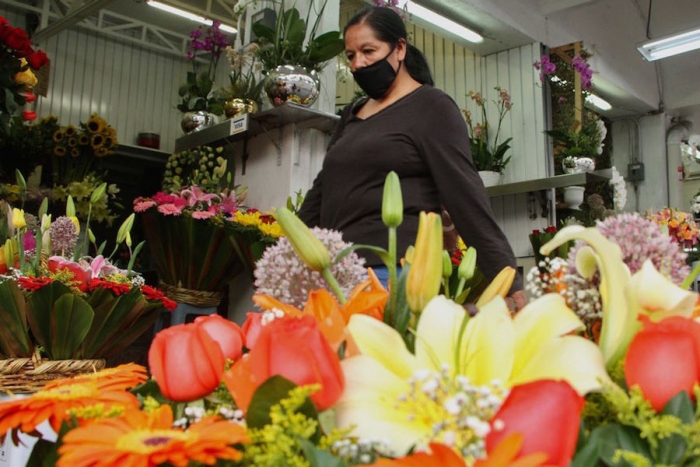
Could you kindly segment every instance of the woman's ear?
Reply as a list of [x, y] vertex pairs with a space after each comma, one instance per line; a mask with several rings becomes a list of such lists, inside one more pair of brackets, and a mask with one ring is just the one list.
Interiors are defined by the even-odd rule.
[[402, 39], [399, 39], [396, 45], [395, 49], [397, 53], [397, 57], [398, 61], [404, 61], [406, 56], [407, 50], [407, 43], [405, 39], [401, 38]]

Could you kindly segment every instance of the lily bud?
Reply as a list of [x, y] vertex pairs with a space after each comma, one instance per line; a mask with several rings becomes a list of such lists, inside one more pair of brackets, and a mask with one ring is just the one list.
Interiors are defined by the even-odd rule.
[[452, 274], [452, 263], [450, 255], [446, 250], [443, 250], [442, 255], [442, 277], [446, 280], [448, 280]]
[[27, 184], [25, 179], [21, 172], [18, 170], [16, 170], [16, 180], [17, 184], [20, 189], [20, 191], [25, 192], [27, 191]]
[[119, 229], [117, 235], [117, 244], [120, 244], [125, 241], [127, 233], [132, 229], [135, 217], [135, 213], [132, 213], [122, 224]]
[[69, 218], [73, 223], [76, 227], [76, 233], [80, 234], [80, 223], [77, 217], [75, 216], [69, 216]]
[[14, 267], [15, 263], [14, 258], [17, 251], [16, 245], [13, 239], [8, 238], [5, 243], [3, 250], [4, 259], [6, 264], [8, 268]]
[[70, 218], [76, 216], [76, 211], [74, 201], [71, 195], [68, 195], [66, 202], [66, 216]]
[[107, 183], [103, 183], [97, 187], [93, 192], [91, 195], [90, 202], [93, 205], [98, 203], [104, 195], [106, 191], [107, 185]]
[[436, 213], [421, 212], [414, 254], [408, 274], [406, 289], [406, 296], [409, 307], [414, 313], [420, 313], [431, 299], [438, 294], [442, 278], [441, 274], [443, 269], [442, 259], [443, 243], [441, 216]]
[[41, 223], [41, 227], [40, 229], [42, 233], [48, 231], [50, 228], [52, 220], [52, 215], [50, 214], [44, 214], [42, 217]]
[[388, 228], [397, 227], [403, 222], [403, 205], [401, 188], [399, 178], [395, 171], [390, 171], [386, 178], [384, 186], [382, 206], [382, 221]]
[[321, 271], [329, 267], [331, 263], [330, 253], [323, 244], [298, 217], [285, 207], [280, 207], [275, 212], [275, 217], [296, 253], [305, 264], [312, 269], [317, 271]]
[[469, 247], [464, 254], [460, 262], [458, 269], [458, 275], [459, 279], [469, 280], [473, 277], [476, 267], [477, 253], [475, 247]]
[[90, 242], [94, 244], [96, 241], [95, 235], [94, 234], [90, 228], [89, 227], [87, 231], [88, 235], [88, 238]]
[[26, 227], [26, 222], [24, 214], [24, 211], [17, 208], [13, 208], [12, 215], [12, 224], [15, 229], [22, 229]]

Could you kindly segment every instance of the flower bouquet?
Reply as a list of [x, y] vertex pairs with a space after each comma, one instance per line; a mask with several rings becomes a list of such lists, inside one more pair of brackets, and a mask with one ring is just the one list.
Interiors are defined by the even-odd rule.
[[[302, 309], [261, 294], [253, 299], [267, 311], [251, 314], [242, 328], [218, 316], [199, 317], [194, 323], [171, 327], [156, 335], [148, 356], [153, 381], [146, 382], [145, 370], [132, 366], [53, 383], [32, 397], [0, 403], [0, 433], [33, 433], [39, 423], [47, 421], [58, 435], [55, 443], [43, 442], [35, 454], [58, 466], [187, 465], [379, 467], [403, 466], [480, 467], [496, 466], [697, 465], [700, 383], [698, 357], [700, 325], [691, 318], [699, 295], [673, 284], [648, 261], [634, 274], [624, 263], [621, 249], [596, 227], [566, 226], [540, 249], [544, 257], [570, 241], [581, 241], [571, 252], [582, 275], [599, 275], [603, 314], [601, 330], [597, 343], [581, 334], [585, 327], [560, 294], [550, 293], [534, 299], [513, 316], [502, 298], [512, 283], [512, 275], [499, 276], [485, 289], [474, 315], [438, 292], [443, 264], [441, 216], [433, 213], [421, 214], [418, 236], [394, 287], [386, 291], [370, 270], [368, 280], [346, 295], [331, 273], [331, 255], [318, 238], [286, 208], [278, 208], [276, 218], [300, 259], [327, 281], [333, 291], [311, 290]], [[390, 230], [401, 224], [400, 206], [389, 197], [382, 218]], [[389, 263], [396, 259], [390, 248], [385, 252]]]
[[[55, 219], [46, 214], [46, 201], [37, 218], [15, 207], [8, 212], [8, 236], [0, 250], [0, 314], [3, 324], [0, 328], [0, 386], [4, 391], [23, 392], [35, 390], [45, 381], [58, 377], [90, 371], [105, 364], [103, 358], [118, 354], [154, 324], [163, 306], [172, 310], [175, 304], [154, 288], [144, 284], [144, 280], [130, 269], [119, 269], [100, 253], [93, 257], [79, 255], [78, 225], [73, 212]], [[130, 247], [131, 241], [129, 232], [133, 216], [120, 227], [117, 244], [126, 243]]]

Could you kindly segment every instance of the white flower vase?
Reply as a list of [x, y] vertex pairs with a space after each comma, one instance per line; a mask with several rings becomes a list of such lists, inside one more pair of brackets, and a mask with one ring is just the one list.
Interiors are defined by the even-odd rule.
[[564, 201], [569, 209], [574, 210], [580, 210], [580, 206], [583, 202], [584, 198], [585, 187], [577, 186], [570, 186], [564, 188]]
[[494, 186], [499, 184], [501, 180], [501, 173], [493, 171], [479, 171], [479, 176], [480, 176], [485, 187], [489, 187]]

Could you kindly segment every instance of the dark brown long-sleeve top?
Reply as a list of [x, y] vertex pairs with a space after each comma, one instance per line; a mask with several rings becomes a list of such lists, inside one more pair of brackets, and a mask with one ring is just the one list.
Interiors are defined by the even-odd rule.
[[[355, 114], [363, 102], [346, 108], [332, 138], [321, 170], [306, 196], [299, 215], [306, 224], [341, 231], [345, 240], [358, 244], [376, 245], [386, 248], [388, 241], [387, 229], [381, 218], [383, 187], [386, 176], [391, 170], [396, 171], [400, 179], [404, 206], [404, 221], [398, 229], [398, 253], [401, 257], [416, 238], [420, 211], [439, 212], [445, 206], [466, 244], [476, 248], [479, 267], [490, 281], [505, 265], [516, 266], [514, 254], [506, 238], [494, 218], [487, 193], [473, 163], [469, 147], [466, 124], [455, 102], [444, 91], [424, 85], [367, 119], [358, 118]], [[369, 251], [359, 249], [358, 254], [366, 258], [368, 265], [382, 265], [381, 260]], [[522, 290], [522, 278], [518, 275], [511, 291]]]

